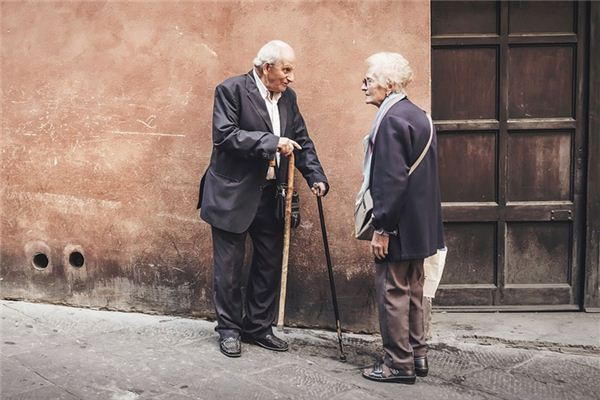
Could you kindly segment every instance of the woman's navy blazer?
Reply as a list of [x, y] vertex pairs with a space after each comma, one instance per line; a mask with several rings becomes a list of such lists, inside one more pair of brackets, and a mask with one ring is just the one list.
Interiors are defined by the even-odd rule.
[[389, 232], [396, 231], [396, 235], [390, 235], [389, 254], [385, 261], [400, 261], [426, 258], [445, 246], [444, 242], [437, 158], [437, 140], [435, 129], [430, 147], [422, 162], [410, 176], [408, 174], [410, 167], [417, 159], [427, 144], [430, 134], [430, 123], [424, 111], [405, 98], [391, 107], [383, 118], [376, 136], [373, 150], [370, 180], [370, 188], [373, 201], [373, 226], [377, 229], [383, 229]]

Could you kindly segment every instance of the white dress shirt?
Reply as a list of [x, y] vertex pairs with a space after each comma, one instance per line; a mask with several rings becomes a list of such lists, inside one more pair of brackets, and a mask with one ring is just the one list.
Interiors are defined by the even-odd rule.
[[[281, 137], [280, 117], [278, 107], [278, 102], [282, 94], [280, 93], [273, 93], [271, 94], [257, 74], [255, 69], [253, 69], [253, 75], [259, 92], [265, 103], [270, 119], [274, 135]], [[267, 179], [275, 179], [275, 171], [273, 167], [269, 167], [267, 174]], [[277, 166], [279, 165], [280, 159], [280, 154], [276, 153]]]

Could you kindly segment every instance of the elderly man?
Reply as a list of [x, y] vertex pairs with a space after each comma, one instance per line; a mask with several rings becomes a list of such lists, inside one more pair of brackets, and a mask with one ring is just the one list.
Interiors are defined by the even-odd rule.
[[[309, 137], [303, 118], [299, 111], [294, 91], [288, 87], [294, 80], [295, 55], [293, 49], [282, 41], [274, 40], [262, 46], [254, 60], [254, 68], [246, 74], [230, 78], [217, 86], [214, 99], [212, 139], [213, 147], [210, 163], [201, 181], [198, 208], [201, 208], [201, 217], [212, 226], [214, 265], [214, 301], [220, 350], [225, 356], [238, 357], [242, 354], [240, 339], [276, 351], [285, 351], [289, 348], [286, 342], [273, 335], [272, 327], [275, 317], [275, 306], [280, 279], [283, 243], [283, 220], [276, 216], [277, 182], [287, 182], [288, 158], [295, 151], [296, 165], [315, 195], [324, 196], [330, 186], [318, 159], [314, 144]], [[244, 258], [245, 242], [248, 233], [253, 243], [253, 256], [248, 278], [245, 303], [241, 293], [241, 270]]]

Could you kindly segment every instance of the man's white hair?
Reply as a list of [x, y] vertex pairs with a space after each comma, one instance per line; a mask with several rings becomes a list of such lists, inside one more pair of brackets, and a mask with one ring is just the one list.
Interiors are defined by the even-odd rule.
[[365, 60], [366, 64], [368, 65], [369, 69], [377, 83], [384, 87], [390, 84], [394, 87], [394, 92], [403, 92], [408, 84], [412, 81], [413, 73], [408, 61], [399, 53], [387, 52], [380, 52], [372, 55]]
[[255, 67], [260, 67], [266, 63], [271, 64], [275, 64], [282, 61], [286, 60], [290, 60], [294, 58], [294, 51], [290, 45], [280, 40], [272, 40], [261, 47], [254, 59], [253, 63]]

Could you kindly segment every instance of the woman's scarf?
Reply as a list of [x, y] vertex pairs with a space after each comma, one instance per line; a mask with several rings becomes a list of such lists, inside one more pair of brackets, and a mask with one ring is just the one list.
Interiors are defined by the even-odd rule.
[[370, 175], [372, 155], [372, 147], [374, 144], [380, 122], [390, 108], [399, 101], [407, 96], [403, 93], [391, 93], [382, 103], [378, 110], [378, 111], [372, 124], [370, 133], [365, 136], [363, 140], [363, 143], [365, 154], [363, 165], [363, 182], [357, 196], [355, 205], [359, 205], [361, 203], [365, 193], [368, 189], [370, 184]]

